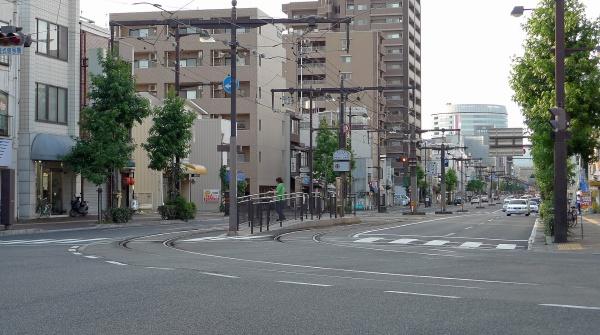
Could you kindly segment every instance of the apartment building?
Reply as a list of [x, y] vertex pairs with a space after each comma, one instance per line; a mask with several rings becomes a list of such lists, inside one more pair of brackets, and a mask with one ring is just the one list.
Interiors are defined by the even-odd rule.
[[[383, 65], [377, 83], [383, 85], [411, 86], [415, 88], [414, 95], [410, 89], [384, 92], [384, 107], [378, 111], [384, 113], [373, 123], [381, 128], [400, 130], [392, 134], [386, 134], [387, 159], [394, 169], [394, 185], [402, 184], [401, 174], [407, 170], [404, 163], [398, 158], [398, 153], [409, 153], [409, 144], [406, 137], [413, 125], [417, 130], [421, 129], [421, 15], [420, 0], [320, 0], [315, 1], [292, 2], [283, 5], [282, 10], [291, 18], [315, 16], [333, 18], [352, 17], [350, 55], [353, 63], [360, 55], [378, 52], [379, 47], [375, 48], [372, 44], [366, 44], [357, 38], [356, 32], [377, 32], [382, 36], [381, 47], [383, 54]], [[322, 41], [324, 37], [344, 31], [344, 25], [338, 26], [325, 24], [315, 26], [314, 32], [302, 36], [306, 38], [317, 37], [310, 45], [330, 52], [344, 49], [345, 45], [338, 39], [329, 43]], [[310, 77], [306, 80], [327, 80], [331, 83], [339, 83], [339, 74], [346, 76], [343, 66], [337, 66], [330, 64], [332, 68], [328, 74]], [[352, 78], [359, 80], [362, 76], [351, 73]], [[361, 68], [372, 64], [363, 63]]]
[[70, 150], [73, 144], [72, 138], [79, 136], [79, 93], [80, 49], [79, 0], [32, 0], [17, 2], [19, 26], [23, 26], [23, 32], [33, 34], [35, 42], [20, 55], [20, 91], [18, 120], [16, 130], [18, 138], [17, 190], [18, 217], [24, 219], [33, 218], [41, 204], [50, 204], [51, 213], [59, 215], [67, 213], [70, 207], [70, 199], [78, 190], [77, 176], [63, 165], [62, 159]]
[[[285, 88], [286, 84], [282, 74], [285, 51], [281, 43], [282, 27], [267, 25], [254, 29], [238, 29], [237, 77], [239, 81], [237, 108], [238, 117], [237, 140], [240, 147], [237, 158], [239, 170], [249, 183], [249, 192], [254, 193], [270, 190], [276, 185], [275, 178], [279, 176], [289, 181], [290, 167], [290, 118], [287, 114], [275, 112], [271, 107], [271, 88]], [[198, 106], [212, 118], [230, 119], [230, 95], [224, 90], [223, 81], [229, 74], [231, 60], [228, 44], [231, 32], [227, 29], [208, 30], [215, 42], [211, 43], [200, 39], [195, 28], [182, 25], [180, 33], [187, 36], [181, 37], [181, 95]], [[161, 99], [174, 87], [175, 75], [174, 71], [175, 59], [174, 39], [169, 36], [171, 29], [165, 26], [118, 26], [115, 30], [118, 42], [134, 46], [134, 68], [138, 92], [147, 92]], [[230, 19], [230, 9], [216, 10], [187, 10], [176, 13], [183, 23], [186, 19]], [[113, 13], [109, 16], [111, 21], [154, 19], [164, 19], [160, 12]], [[250, 18], [267, 17], [265, 13], [255, 8], [240, 8], [237, 12], [239, 18]]]
[[[19, 56], [0, 55], [0, 224], [12, 224], [16, 218], [15, 211], [16, 168], [17, 162], [16, 147], [17, 143], [15, 130], [18, 118], [19, 82]], [[0, 8], [5, 9], [0, 14], [0, 26], [17, 25], [16, 5], [10, 1], [0, 0]]]

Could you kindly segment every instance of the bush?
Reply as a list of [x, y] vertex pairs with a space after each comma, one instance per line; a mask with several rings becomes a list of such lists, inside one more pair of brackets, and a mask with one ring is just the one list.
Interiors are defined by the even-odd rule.
[[134, 212], [132, 209], [128, 208], [111, 208], [106, 215], [106, 220], [109, 221], [116, 223], [126, 223], [131, 219]]
[[187, 220], [195, 218], [196, 211], [196, 207], [194, 203], [186, 201], [182, 196], [178, 196], [174, 199], [169, 201], [162, 206], [158, 206], [158, 210], [162, 218], [168, 220], [175, 220], [175, 219], [187, 221]]
[[544, 225], [544, 231], [546, 236], [552, 236], [553, 234], [554, 217], [553, 208], [553, 204], [551, 200], [545, 198], [540, 205], [539, 212], [540, 217]]

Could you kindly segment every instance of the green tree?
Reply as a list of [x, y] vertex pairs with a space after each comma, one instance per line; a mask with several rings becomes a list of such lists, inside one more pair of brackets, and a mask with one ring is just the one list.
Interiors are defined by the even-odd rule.
[[446, 173], [445, 179], [446, 187], [446, 191], [449, 192], [453, 192], [456, 188], [458, 181], [457, 175], [455, 170], [453, 169], [449, 169]]
[[467, 183], [466, 188], [467, 191], [472, 192], [478, 193], [483, 191], [485, 187], [485, 183], [482, 181], [478, 179], [475, 179], [471, 180]]
[[[532, 154], [535, 170], [535, 174], [542, 196], [546, 201], [551, 202], [553, 182], [553, 148], [552, 131], [548, 121], [550, 117], [548, 109], [554, 105], [555, 92], [554, 81], [555, 61], [552, 49], [555, 45], [554, 26], [554, 0], [541, 0], [527, 22], [523, 27], [527, 34], [524, 44], [525, 50], [523, 56], [514, 58], [510, 81], [514, 94], [513, 98], [521, 107], [527, 127], [531, 130]], [[600, 74], [598, 58], [590, 57], [589, 52], [571, 52], [565, 60], [566, 84], [566, 110], [570, 117], [570, 129], [572, 136], [568, 143], [569, 155], [580, 154], [587, 163], [598, 143], [598, 135], [596, 130], [600, 124], [600, 101], [597, 97], [600, 90]], [[592, 49], [600, 43], [600, 19], [590, 20], [586, 18], [584, 6], [577, 0], [566, 0], [565, 27], [566, 49]]]
[[338, 148], [338, 136], [333, 130], [329, 129], [330, 127], [325, 120], [321, 120], [316, 139], [316, 146], [314, 150], [314, 156], [313, 160], [314, 168], [314, 176], [319, 179], [328, 183], [334, 183], [336, 174], [333, 170], [333, 154]]
[[100, 62], [104, 72], [97, 76], [92, 76], [89, 96], [93, 105], [84, 109], [81, 113], [79, 124], [82, 136], [76, 139], [76, 143], [72, 150], [64, 159], [65, 163], [82, 176], [96, 185], [106, 182], [109, 176], [116, 173], [127, 165], [134, 149], [130, 134], [131, 129], [136, 122], [141, 122], [149, 113], [149, 105], [147, 100], [135, 95], [135, 82], [131, 72], [131, 65], [115, 55], [110, 54]]
[[420, 190], [420, 195], [421, 193], [420, 199], [425, 199], [427, 193], [428, 185], [427, 181], [426, 180], [425, 173], [422, 167], [421, 166], [417, 166], [417, 184]]
[[195, 112], [191, 111], [187, 111], [184, 107], [185, 100], [183, 98], [176, 96], [174, 91], [170, 91], [162, 106], [155, 108], [153, 112], [153, 124], [149, 132], [149, 136], [146, 143], [142, 145], [147, 152], [150, 160], [149, 167], [154, 170], [166, 172], [168, 176], [169, 194], [170, 200], [179, 195], [179, 184], [182, 176], [180, 164], [180, 160], [188, 155], [191, 149], [192, 131], [193, 123], [197, 116]]

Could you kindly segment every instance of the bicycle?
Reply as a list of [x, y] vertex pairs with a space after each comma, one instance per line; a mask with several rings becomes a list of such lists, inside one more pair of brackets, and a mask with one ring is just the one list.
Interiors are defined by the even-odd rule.
[[571, 207], [571, 209], [568, 213], [567, 220], [568, 218], [568, 224], [569, 228], [573, 228], [577, 226], [578, 222], [578, 212], [576, 208], [575, 207]]
[[36, 210], [39, 214], [39, 218], [45, 217], [49, 217], [51, 213], [51, 205], [46, 198], [42, 198], [44, 199], [40, 199]]

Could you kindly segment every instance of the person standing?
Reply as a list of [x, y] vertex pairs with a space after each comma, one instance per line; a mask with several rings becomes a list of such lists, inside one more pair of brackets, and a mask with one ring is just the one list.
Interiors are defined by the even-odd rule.
[[277, 184], [275, 192], [276, 200], [276, 211], [278, 215], [278, 221], [283, 221], [286, 219], [283, 213], [284, 204], [285, 186], [281, 177], [277, 177], [276, 180]]

